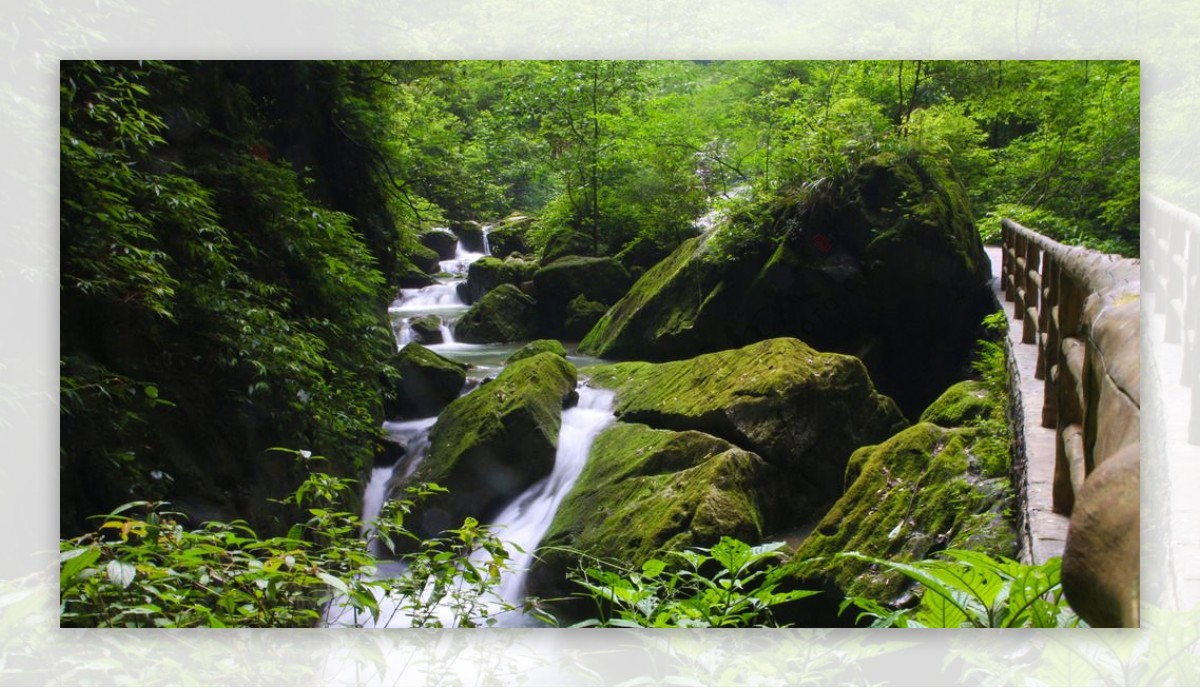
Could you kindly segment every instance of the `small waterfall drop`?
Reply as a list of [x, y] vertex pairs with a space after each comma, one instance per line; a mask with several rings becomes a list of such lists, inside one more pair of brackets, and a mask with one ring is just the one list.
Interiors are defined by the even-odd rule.
[[527, 572], [534, 559], [534, 553], [548, 529], [562, 501], [572, 488], [586, 464], [592, 444], [601, 431], [616, 420], [613, 414], [614, 392], [584, 386], [579, 386], [579, 400], [577, 405], [563, 412], [555, 462], [551, 474], [529, 488], [493, 519], [498, 537], [504, 542], [518, 545], [524, 554], [511, 547], [513, 569], [504, 578], [499, 592], [506, 603], [519, 606], [522, 601]]

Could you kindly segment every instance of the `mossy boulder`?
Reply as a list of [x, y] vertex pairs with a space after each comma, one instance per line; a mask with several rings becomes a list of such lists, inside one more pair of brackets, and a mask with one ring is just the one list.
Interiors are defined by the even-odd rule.
[[616, 390], [615, 413], [619, 419], [677, 431], [694, 430], [713, 435], [758, 455], [785, 474], [789, 491], [788, 503], [780, 510], [787, 522], [798, 523], [814, 517], [816, 510], [841, 494], [847, 461], [854, 449], [883, 440], [908, 424], [890, 398], [876, 392], [862, 363], [851, 356], [818, 352], [797, 339], [782, 338], [756, 343], [740, 349], [702, 355], [689, 360], [657, 364], [637, 362], [614, 364], [590, 369], [591, 384]]
[[409, 323], [415, 341], [420, 344], [426, 345], [443, 343], [444, 336], [441, 330], [442, 322], [441, 318], [431, 314], [412, 318]]
[[393, 365], [399, 376], [395, 386], [396, 400], [388, 405], [388, 415], [406, 417], [427, 417], [435, 415], [448, 404], [457, 398], [464, 385], [467, 368], [465, 364], [445, 358], [417, 343], [410, 343], [401, 349], [393, 358]]
[[928, 422], [947, 428], [964, 427], [972, 422], [989, 416], [996, 408], [997, 400], [990, 395], [983, 383], [973, 380], [968, 380], [957, 383], [949, 388], [925, 410], [919, 418], [920, 422]]
[[440, 257], [436, 251], [421, 244], [416, 244], [412, 249], [410, 257], [412, 264], [422, 271], [430, 275], [434, 275], [440, 272]]
[[393, 484], [391, 494], [395, 495], [407, 485], [433, 481], [450, 491], [428, 499], [405, 523], [415, 534], [427, 538], [461, 525], [467, 515], [484, 522], [495, 516], [506, 504], [538, 480], [549, 474], [554, 464], [563, 403], [575, 389], [576, 377], [574, 366], [561, 356], [544, 352], [509, 365], [496, 379], [455, 400], [442, 412], [431, 431], [429, 452], [410, 478]]
[[[603, 431], [594, 442], [587, 464], [576, 483], [562, 503], [543, 541], [541, 547], [567, 547], [632, 568], [664, 550], [714, 545], [724, 534], [750, 542], [760, 542], [764, 534], [765, 504], [778, 501], [779, 483], [776, 470], [756, 455], [726, 441], [701, 432], [658, 430], [640, 424], [618, 423]], [[527, 591], [546, 598], [570, 594], [564, 575], [575, 562], [574, 556], [550, 549], [543, 551], [527, 582]]]
[[539, 267], [535, 262], [518, 259], [501, 259], [490, 256], [486, 256], [472, 263], [468, 269], [466, 282], [459, 286], [459, 294], [465, 303], [473, 304], [489, 292], [502, 284], [511, 284], [519, 286], [523, 282], [529, 280]]
[[550, 352], [554, 354], [565, 358], [567, 354], [565, 349], [560, 341], [552, 339], [542, 339], [532, 341], [522, 347], [509, 356], [504, 365], [509, 365], [523, 359], [545, 352]]
[[534, 300], [512, 284], [504, 284], [489, 292], [462, 315], [455, 324], [455, 337], [457, 341], [471, 343], [511, 342], [535, 339], [537, 326]]
[[404, 258], [398, 259], [397, 276], [397, 287], [401, 289], [417, 289], [432, 285], [436, 280], [425, 270], [416, 266], [411, 260]]
[[591, 237], [584, 233], [566, 229], [560, 229], [552, 234], [546, 242], [539, 257], [542, 264], [548, 264], [568, 256], [586, 256], [595, 254], [595, 248]]
[[581, 295], [588, 300], [604, 304], [611, 304], [621, 298], [633, 283], [627, 270], [611, 257], [594, 257], [571, 255], [545, 265], [533, 275], [541, 320], [545, 330], [555, 335], [561, 332], [567, 315], [568, 304]]
[[671, 253], [671, 249], [650, 238], [643, 236], [638, 236], [626, 244], [616, 255], [616, 260], [632, 273], [639, 269], [643, 272], [660, 262]]
[[476, 253], [483, 253], [485, 248], [485, 235], [482, 225], [475, 221], [459, 221], [451, 224], [450, 229], [462, 246], [465, 251]]
[[532, 222], [533, 217], [519, 214], [508, 217], [496, 224], [488, 234], [489, 247], [492, 255], [505, 257], [515, 253], [524, 255], [530, 253], [531, 248], [526, 238], [526, 234]]
[[563, 325], [563, 335], [567, 340], [577, 341], [583, 338], [595, 325], [608, 310], [608, 306], [598, 302], [590, 300], [585, 295], [578, 295], [567, 304], [565, 319]]
[[919, 423], [874, 446], [862, 448], [852, 457], [847, 474], [851, 484], [797, 550], [789, 564], [806, 586], [815, 584], [845, 595], [865, 596], [884, 603], [894, 602], [911, 584], [902, 574], [854, 559], [835, 556], [850, 551], [896, 561], [910, 561], [925, 558], [945, 547], [969, 549], [996, 555], [1014, 556], [1016, 544], [1015, 532], [1005, 512], [1011, 507], [1011, 488], [1006, 478], [983, 479], [972, 451], [971, 431], [945, 428], [929, 423]]
[[458, 240], [455, 234], [445, 228], [434, 228], [418, 234], [418, 243], [436, 252], [441, 260], [449, 260], [455, 258]]
[[973, 222], [964, 189], [942, 163], [922, 158], [881, 154], [865, 161], [845, 183], [803, 192], [786, 192], [759, 203], [758, 212], [732, 213], [704, 235], [686, 241], [646, 273], [581, 342], [581, 352], [601, 357], [646, 360], [671, 360], [778, 336], [795, 336], [820, 349], [852, 354], [864, 359], [876, 384], [913, 417], [963, 373], [980, 320], [991, 310], [990, 266]]

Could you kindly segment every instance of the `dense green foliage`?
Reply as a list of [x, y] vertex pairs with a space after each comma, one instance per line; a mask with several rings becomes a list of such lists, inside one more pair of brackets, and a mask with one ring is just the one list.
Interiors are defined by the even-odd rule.
[[692, 548], [669, 551], [666, 560], [656, 558], [645, 561], [639, 570], [630, 570], [618, 564], [598, 561], [586, 566], [587, 556], [580, 556], [580, 567], [568, 575], [569, 580], [582, 589], [577, 595], [589, 598], [595, 603], [597, 616], [577, 623], [577, 627], [709, 628], [779, 626], [773, 613], [780, 605], [814, 595], [817, 591], [781, 589], [782, 569], [771, 566], [771, 562], [783, 557], [781, 542], [752, 546], [734, 538], [724, 537], [711, 548]]
[[[335, 625], [391, 624], [417, 627], [492, 625], [496, 614], [510, 609], [495, 594], [501, 572], [507, 568], [508, 552], [489, 530], [470, 519], [443, 538], [422, 541], [398, 557], [407, 568], [392, 576], [380, 576], [358, 517], [339, 508], [355, 483], [315, 471], [285, 500], [304, 511], [307, 519], [290, 527], [285, 536], [261, 537], [243, 521], [209, 522], [189, 531], [164, 503], [135, 502], [116, 508], [94, 532], [61, 541], [60, 590], [61, 624], [73, 627], [310, 627], [327, 615]], [[372, 525], [372, 537], [393, 550], [397, 541], [415, 539], [403, 523], [416, 501], [443, 490], [435, 485], [421, 485], [410, 491], [410, 498], [391, 502], [386, 513]], [[318, 458], [296, 453], [306, 466]], [[459, 555], [464, 551], [485, 553], [473, 559]]]
[[848, 597], [842, 606], [843, 610], [853, 605], [862, 610], [858, 620], [871, 619], [871, 627], [986, 628], [1055, 628], [1085, 625], [1069, 607], [1061, 586], [1061, 558], [1055, 557], [1040, 565], [1023, 564], [1004, 557], [992, 557], [982, 553], [962, 550], [944, 550], [942, 558], [906, 563], [885, 560], [849, 553], [841, 555], [899, 571], [925, 588], [918, 605], [909, 609], [890, 610], [871, 599]]

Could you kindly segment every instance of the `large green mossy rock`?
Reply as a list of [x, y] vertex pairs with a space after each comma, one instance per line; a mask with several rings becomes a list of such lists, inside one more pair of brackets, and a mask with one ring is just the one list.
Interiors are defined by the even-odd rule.
[[470, 264], [468, 269], [466, 282], [459, 288], [459, 294], [465, 303], [473, 304], [489, 292], [502, 284], [510, 284], [518, 286], [522, 283], [529, 280], [539, 268], [535, 262], [518, 259], [502, 259], [486, 256]]
[[396, 282], [398, 287], [402, 289], [417, 289], [429, 286], [435, 283], [435, 279], [426, 271], [416, 266], [411, 260], [401, 257], [398, 261]]
[[508, 357], [505, 362], [505, 365], [509, 365], [523, 359], [531, 357], [544, 352], [549, 352], [565, 358], [567, 353], [563, 345], [560, 341], [552, 339], [541, 339], [532, 341], [523, 346]]
[[410, 258], [411, 262], [419, 269], [430, 275], [437, 274], [440, 270], [440, 257], [436, 251], [424, 245], [418, 244], [412, 248]]
[[511, 342], [535, 339], [537, 331], [535, 301], [514, 285], [504, 284], [489, 292], [462, 315], [454, 326], [455, 339], [460, 342], [477, 343]]
[[578, 295], [567, 304], [562, 333], [567, 340], [578, 341], [584, 337], [607, 311], [609, 306], [588, 299], [583, 295]]
[[946, 428], [963, 427], [974, 421], [988, 417], [995, 409], [998, 401], [989, 394], [983, 383], [975, 380], [968, 380], [954, 384], [929, 406], [920, 417], [918, 421], [932, 423]]
[[[990, 265], [974, 225], [964, 189], [940, 163], [882, 154], [863, 163], [848, 181], [819, 191], [777, 197], [759, 213], [736, 213], [703, 236], [685, 241], [669, 256], [646, 272], [581, 342], [580, 352], [605, 358], [672, 360], [779, 336], [795, 336], [820, 349], [853, 354], [863, 359], [880, 389], [892, 396], [913, 417], [963, 372], [981, 318], [991, 310]], [[716, 250], [732, 235], [743, 235], [733, 252]]]
[[864, 447], [852, 456], [847, 474], [848, 489], [801, 544], [790, 563], [806, 586], [816, 585], [836, 590], [838, 594], [865, 596], [885, 603], [895, 601], [912, 583], [902, 574], [851, 558], [837, 557], [839, 553], [852, 551], [895, 561], [909, 561], [926, 558], [941, 548], [961, 548], [1008, 556], [1015, 555], [1015, 533], [1006, 513], [1011, 507], [1011, 488], [1006, 478], [983, 479], [972, 451], [971, 430], [949, 429], [929, 423], [918, 423], [876, 446]]
[[476, 253], [483, 253], [485, 248], [485, 234], [481, 224], [475, 221], [459, 221], [451, 224], [450, 229], [457, 239], [465, 251]]
[[398, 374], [396, 385], [396, 400], [388, 405], [387, 411], [391, 416], [412, 417], [427, 417], [435, 415], [448, 404], [457, 398], [465, 382], [466, 365], [443, 357], [419, 344], [411, 342], [396, 354], [392, 364]]
[[862, 363], [851, 356], [818, 352], [797, 339], [782, 338], [759, 342], [743, 348], [699, 356], [689, 360], [657, 364], [637, 362], [616, 364], [590, 369], [591, 384], [616, 390], [615, 413], [619, 419], [677, 431], [695, 430], [719, 437], [758, 455], [786, 473], [791, 496], [788, 512], [793, 519], [813, 518], [813, 510], [841, 495], [847, 459], [857, 448], [878, 442], [904, 427], [907, 422], [892, 400], [876, 391]]
[[782, 491], [776, 470], [756, 455], [703, 432], [658, 430], [639, 424], [618, 423], [603, 431], [594, 442], [587, 464], [576, 483], [562, 503], [541, 545], [541, 558], [527, 580], [527, 592], [546, 598], [559, 597], [573, 592], [566, 587], [565, 573], [576, 564], [577, 556], [558, 549], [564, 547], [635, 569], [651, 556], [667, 550], [714, 545], [724, 534], [757, 543], [763, 538], [767, 504], [779, 502]]
[[424, 345], [439, 344], [444, 342], [444, 336], [441, 330], [442, 324], [441, 318], [436, 315], [431, 314], [412, 318], [409, 324], [413, 335], [413, 341]]
[[559, 355], [546, 352], [512, 363], [494, 380], [451, 403], [441, 414], [431, 431], [429, 453], [410, 478], [392, 487], [393, 496], [406, 485], [433, 481], [450, 491], [431, 497], [405, 523], [420, 537], [433, 537], [448, 528], [460, 526], [467, 515], [487, 523], [503, 506], [553, 469], [564, 401], [575, 391], [576, 376], [575, 367]]
[[540, 255], [540, 263], [549, 264], [562, 258], [570, 256], [586, 256], [595, 254], [595, 249], [591, 237], [586, 234], [567, 229], [561, 229], [551, 235], [547, 241]]
[[530, 216], [519, 214], [511, 215], [493, 226], [488, 235], [489, 246], [492, 255], [504, 257], [514, 254], [529, 254], [531, 249], [526, 237], [527, 232], [534, 219]]
[[441, 260], [449, 260], [455, 258], [458, 240], [454, 233], [444, 228], [434, 228], [418, 234], [418, 243], [436, 252]]
[[633, 283], [627, 270], [612, 257], [572, 256], [564, 257], [544, 266], [535, 273], [532, 278], [536, 291], [539, 314], [544, 328], [554, 334], [560, 334], [568, 312], [568, 305], [575, 299], [581, 296], [589, 301], [605, 304], [612, 304], [622, 297]]

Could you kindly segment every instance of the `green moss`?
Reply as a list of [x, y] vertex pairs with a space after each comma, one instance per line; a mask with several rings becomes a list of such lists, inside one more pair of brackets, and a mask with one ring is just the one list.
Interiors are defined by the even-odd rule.
[[412, 245], [410, 260], [417, 268], [428, 274], [435, 274], [439, 271], [440, 267], [439, 263], [440, 257], [436, 251], [428, 247], [418, 243]]
[[566, 351], [561, 342], [557, 340], [549, 339], [542, 339], [532, 341], [522, 347], [509, 356], [505, 363], [507, 366], [520, 360], [531, 357], [540, 353], [549, 352], [564, 358], [566, 357]]
[[1011, 555], [1014, 539], [1012, 527], [1003, 516], [1011, 498], [1005, 484], [982, 479], [974, 469], [968, 451], [970, 432], [943, 428], [930, 423], [920, 423], [899, 433], [879, 445], [860, 449], [850, 461], [858, 476], [798, 549], [791, 563], [802, 578], [829, 579], [846, 594], [871, 597], [884, 602], [892, 601], [909, 583], [902, 575], [855, 560], [834, 557], [840, 552], [853, 551], [903, 562], [927, 557], [931, 552], [957, 543], [993, 554]]
[[396, 383], [396, 401], [387, 408], [389, 414], [411, 417], [426, 417], [434, 415], [457, 397], [463, 386], [467, 365], [445, 358], [417, 343], [410, 343], [398, 352], [393, 359], [393, 365], [398, 375]]
[[489, 292], [460, 317], [455, 326], [455, 336], [458, 341], [475, 343], [494, 342], [510, 342], [533, 339], [536, 335], [536, 321], [533, 300], [512, 284], [503, 284]]
[[[612, 560], [634, 567], [654, 555], [667, 550], [715, 544], [725, 534], [751, 542], [761, 541], [764, 526], [763, 503], [776, 488], [775, 471], [758, 456], [704, 433], [656, 430], [640, 424], [616, 423], [596, 439], [588, 463], [569, 495], [565, 498], [543, 542], [543, 546], [572, 548], [594, 557]], [[554, 586], [575, 559], [571, 554], [549, 550], [533, 579], [539, 582], [538, 594], [562, 592]]]
[[549, 352], [543, 352], [516, 362], [506, 368], [495, 380], [452, 402], [442, 413], [431, 431], [429, 454], [415, 472], [410, 482], [433, 481], [451, 490], [431, 501], [416, 518], [415, 532], [428, 536], [461, 524], [463, 517], [470, 515], [484, 521], [506, 502], [549, 473], [553, 466], [564, 400], [575, 390], [576, 370], [565, 358]]
[[921, 416], [919, 421], [932, 423], [946, 428], [963, 427], [977, 420], [986, 418], [995, 411], [998, 401], [988, 393], [987, 389], [980, 381], [968, 380], [953, 385], [927, 408]]
[[585, 336], [603, 316], [609, 308], [601, 303], [590, 300], [585, 295], [578, 295], [567, 304], [566, 316], [564, 323], [564, 335], [567, 339], [577, 341]]
[[464, 297], [469, 304], [477, 301], [490, 291], [503, 284], [518, 286], [531, 278], [538, 268], [536, 263], [515, 258], [503, 259], [490, 256], [486, 256], [474, 262], [468, 267], [468, 275]]
[[861, 362], [850, 356], [818, 352], [799, 340], [784, 338], [755, 343], [744, 348], [702, 355], [689, 360], [657, 364], [635, 362], [615, 364], [589, 369], [592, 384], [617, 390], [615, 412], [620, 419], [673, 430], [697, 430], [717, 436], [762, 456], [768, 462], [795, 472], [791, 485], [814, 502], [827, 502], [841, 493], [846, 460], [855, 448], [882, 440], [907, 424], [892, 400], [876, 392]]

